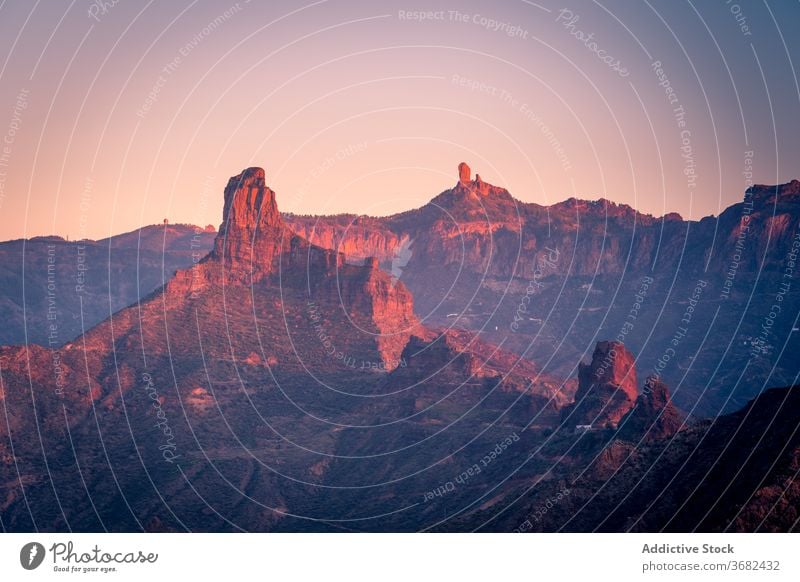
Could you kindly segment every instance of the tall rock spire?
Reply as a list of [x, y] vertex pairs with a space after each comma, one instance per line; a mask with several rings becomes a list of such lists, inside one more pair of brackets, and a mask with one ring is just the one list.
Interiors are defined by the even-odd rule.
[[238, 175], [230, 178], [224, 192], [223, 220], [214, 244], [214, 255], [224, 261], [230, 269], [235, 269], [240, 266], [252, 266], [257, 264], [261, 270], [269, 271], [273, 258], [280, 253], [283, 240], [284, 225], [277, 207], [274, 192], [266, 186], [264, 170], [256, 167], [246, 169]]
[[492, 195], [508, 195], [506, 190], [492, 185], [483, 181], [478, 173], [475, 175], [475, 179], [473, 180], [470, 166], [466, 162], [461, 162], [458, 166], [458, 171], [459, 179], [453, 191], [467, 192], [476, 197], [486, 197]]
[[304, 311], [309, 301], [332, 313], [345, 312], [349, 320], [356, 328], [352, 335], [341, 340], [341, 344], [350, 343], [361, 346], [365, 358], [384, 361], [384, 368], [392, 369], [397, 363], [412, 331], [420, 325], [413, 311], [413, 297], [402, 282], [395, 281], [381, 269], [377, 260], [368, 261], [364, 266], [347, 264], [343, 253], [313, 245], [287, 228], [277, 208], [275, 193], [265, 185], [265, 174], [261, 168], [252, 167], [229, 179], [224, 192], [223, 219], [211, 253], [198, 264], [189, 269], [179, 270], [166, 287], [167, 306], [179, 306], [187, 298], [198, 301], [220, 289], [219, 282], [223, 281], [232, 286], [251, 285], [256, 282], [280, 288], [286, 296], [281, 300], [282, 310], [301, 297]]
[[633, 355], [619, 341], [602, 341], [597, 343], [590, 364], [579, 364], [579, 384], [573, 404], [565, 408], [562, 414], [564, 420], [569, 426], [584, 425], [591, 425], [598, 428], [609, 426], [616, 427], [620, 420], [631, 410], [638, 396], [637, 381]]
[[459, 177], [459, 182], [463, 183], [467, 183], [471, 181], [471, 170], [469, 166], [465, 162], [461, 162], [458, 167]]

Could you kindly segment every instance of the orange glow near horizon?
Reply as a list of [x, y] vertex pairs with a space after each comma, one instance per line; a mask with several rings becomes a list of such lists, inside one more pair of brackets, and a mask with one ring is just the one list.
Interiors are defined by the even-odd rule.
[[[386, 215], [418, 207], [456, 182], [456, 164], [465, 160], [485, 181], [506, 188], [520, 201], [551, 204], [573, 196], [589, 199], [606, 198], [658, 216], [672, 211], [696, 220], [738, 202], [749, 182], [777, 184], [795, 178], [800, 137], [777, 119], [792, 119], [798, 103], [794, 83], [785, 73], [798, 40], [759, 36], [756, 59], [732, 16], [721, 8], [704, 8], [695, 20], [664, 2], [652, 8], [612, 2], [605, 10], [592, 3], [576, 3], [569, 16], [556, 5], [458, 3], [458, 8], [432, 1], [418, 7], [433, 15], [421, 21], [402, 3], [315, 2], [302, 6], [289, 2], [270, 2], [268, 7], [242, 1], [143, 7], [123, 2], [98, 13], [33, 10], [25, 3], [0, 9], [0, 41], [8, 58], [0, 70], [0, 131], [6, 138], [0, 153], [1, 239], [57, 234], [78, 238], [101, 238], [162, 221], [218, 226], [221, 219], [222, 190], [228, 178], [248, 166], [262, 166], [282, 211], [306, 214], [348, 213]], [[626, 74], [605, 63], [581, 36], [591, 33], [597, 47], [623, 64]]]

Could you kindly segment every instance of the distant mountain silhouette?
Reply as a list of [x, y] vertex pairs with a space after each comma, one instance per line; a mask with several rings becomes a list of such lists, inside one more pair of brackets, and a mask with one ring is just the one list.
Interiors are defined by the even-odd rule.
[[60, 237], [39, 237], [0, 243], [0, 316], [5, 325], [0, 330], [0, 344], [18, 344], [33, 343], [45, 346], [58, 347], [68, 342], [113, 313], [149, 294], [172, 277], [177, 269], [189, 267], [208, 253], [216, 233], [216, 229], [177, 224], [147, 226], [135, 231], [96, 241], [90, 240], [68, 241]]

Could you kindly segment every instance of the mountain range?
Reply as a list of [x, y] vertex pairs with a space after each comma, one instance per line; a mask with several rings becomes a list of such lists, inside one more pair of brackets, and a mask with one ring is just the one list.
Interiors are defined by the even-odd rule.
[[[261, 168], [249, 168], [230, 179], [224, 191], [222, 224], [218, 230], [162, 225], [98, 242], [71, 243], [53, 238], [3, 243], [9, 261], [2, 288], [11, 342], [0, 350], [0, 518], [6, 531], [527, 531], [794, 530], [798, 523], [785, 508], [797, 506], [797, 388], [764, 389], [795, 384], [798, 367], [793, 357], [798, 296], [791, 284], [797, 242], [799, 183], [749, 187], [742, 202], [701, 221], [643, 215], [628, 206], [572, 199], [547, 207], [518, 201], [460, 164], [457, 184], [418, 209], [387, 217], [283, 215]], [[87, 261], [52, 259], [77, 253], [81, 243]]]

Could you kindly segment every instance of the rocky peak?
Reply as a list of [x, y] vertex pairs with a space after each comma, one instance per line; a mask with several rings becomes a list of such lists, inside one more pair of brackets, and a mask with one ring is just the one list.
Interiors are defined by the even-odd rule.
[[467, 183], [471, 181], [471, 170], [469, 166], [465, 162], [461, 162], [458, 167], [459, 177], [459, 183]]
[[619, 422], [631, 409], [638, 396], [636, 373], [633, 356], [620, 341], [602, 341], [597, 343], [590, 364], [579, 364], [578, 385], [574, 403], [564, 409], [562, 419], [569, 425], [590, 425], [597, 428], [608, 427], [615, 427]]
[[[443, 193], [447, 199], [453, 197], [460, 199], [466, 198], [467, 199], [477, 200], [481, 198], [491, 197], [506, 198], [511, 201], [511, 197], [507, 190], [492, 185], [482, 180], [479, 174], [475, 174], [475, 179], [473, 180], [470, 166], [462, 161], [458, 166], [458, 182], [454, 188]], [[433, 201], [440, 201], [438, 198]]]
[[610, 384], [616, 386], [632, 399], [636, 398], [638, 394], [636, 372], [634, 363], [635, 359], [631, 352], [627, 350], [622, 342], [614, 341], [600, 341], [596, 345], [591, 362], [588, 366], [582, 363], [579, 366], [579, 380], [584, 384]]
[[264, 169], [257, 167], [251, 167], [244, 170], [239, 174], [230, 178], [224, 192], [223, 224], [220, 230], [227, 228], [251, 228], [257, 225], [262, 226], [280, 225], [281, 221], [275, 198], [275, 193], [266, 186]]
[[257, 263], [262, 267], [270, 265], [272, 259], [279, 252], [284, 227], [275, 199], [275, 193], [266, 186], [264, 169], [252, 167], [246, 169], [238, 175], [230, 178], [224, 192], [223, 220], [216, 238], [213, 252], [215, 256], [231, 263], [231, 267], [241, 264], [253, 265]]
[[[166, 287], [167, 306], [178, 309], [187, 298], [198, 301], [218, 290], [220, 279], [233, 286], [252, 285], [256, 281], [280, 287], [287, 296], [279, 302], [284, 312], [305, 313], [308, 301], [322, 306], [330, 313], [345, 311], [350, 322], [356, 326], [350, 341], [353, 353], [361, 353], [372, 361], [383, 360], [386, 370], [395, 367], [411, 333], [419, 324], [413, 312], [413, 297], [402, 282], [395, 281], [379, 267], [379, 258], [367, 256], [363, 266], [346, 263], [344, 254], [312, 244], [286, 227], [277, 207], [275, 193], [266, 186], [264, 172], [261, 168], [249, 168], [230, 179], [224, 192], [223, 222], [216, 237], [213, 252], [197, 266], [178, 271]], [[301, 308], [295, 303], [300, 297], [303, 301]]]

